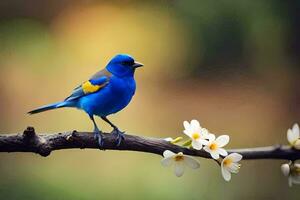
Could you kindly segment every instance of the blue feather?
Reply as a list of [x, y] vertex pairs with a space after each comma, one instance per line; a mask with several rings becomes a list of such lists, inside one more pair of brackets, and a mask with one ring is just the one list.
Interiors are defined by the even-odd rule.
[[34, 114], [46, 111], [55, 109], [65, 107], [71, 107], [75, 106], [74, 103], [75, 102], [69, 101], [62, 101], [64, 102], [59, 102], [43, 106], [28, 112], [28, 114]]

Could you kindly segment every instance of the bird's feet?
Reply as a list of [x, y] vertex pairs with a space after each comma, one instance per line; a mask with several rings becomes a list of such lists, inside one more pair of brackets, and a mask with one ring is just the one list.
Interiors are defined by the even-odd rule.
[[99, 129], [95, 129], [94, 132], [94, 138], [97, 142], [99, 146], [100, 151], [101, 150], [105, 150], [104, 147], [104, 142], [103, 138], [102, 133]]
[[124, 133], [126, 133], [121, 131], [117, 128], [114, 128], [112, 132], [111, 133], [115, 135], [116, 135], [117, 141], [117, 146], [120, 146], [121, 142], [125, 139]]

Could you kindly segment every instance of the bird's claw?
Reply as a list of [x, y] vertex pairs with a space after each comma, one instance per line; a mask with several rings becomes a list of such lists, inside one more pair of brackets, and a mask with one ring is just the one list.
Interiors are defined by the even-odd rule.
[[102, 132], [98, 130], [94, 130], [94, 138], [97, 142], [99, 146], [100, 151], [101, 150], [105, 150], [103, 146], [104, 146], [104, 142], [102, 134]]
[[125, 139], [125, 135], [123, 134], [126, 133], [121, 131], [117, 128], [114, 128], [112, 132], [112, 134], [116, 135], [117, 139], [117, 146], [120, 146], [121, 142]]

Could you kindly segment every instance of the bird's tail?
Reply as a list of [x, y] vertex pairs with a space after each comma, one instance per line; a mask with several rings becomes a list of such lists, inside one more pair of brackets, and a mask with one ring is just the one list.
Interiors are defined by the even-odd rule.
[[34, 114], [50, 110], [64, 107], [72, 107], [73, 102], [67, 101], [62, 101], [64, 102], [59, 102], [43, 106], [28, 112], [28, 114]]

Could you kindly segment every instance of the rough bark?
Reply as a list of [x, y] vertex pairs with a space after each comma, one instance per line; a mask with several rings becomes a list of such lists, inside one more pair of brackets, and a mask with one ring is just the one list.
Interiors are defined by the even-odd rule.
[[[80, 148], [80, 149], [89, 148], [98, 149], [98, 145], [92, 134], [94, 133], [71, 131], [62, 133], [48, 134], [36, 134], [33, 127], [29, 127], [22, 133], [16, 134], [0, 135], [0, 152], [31, 152], [39, 154], [42, 156], [48, 156], [51, 152], [56, 150]], [[108, 134], [104, 134], [104, 149], [109, 150], [122, 150], [152, 153], [160, 155], [166, 150], [170, 150], [174, 152], [183, 152], [184, 154], [206, 158], [211, 158], [211, 156], [206, 152], [202, 150], [195, 150], [175, 145], [162, 139], [138, 136], [125, 134], [125, 138], [122, 142], [120, 146], [115, 145], [117, 144], [116, 137], [112, 134], [106, 133]], [[271, 159], [294, 160], [300, 159], [300, 151], [288, 146], [277, 145], [273, 146], [237, 149], [227, 149], [228, 153], [236, 152], [243, 155], [243, 160], [254, 159]]]

